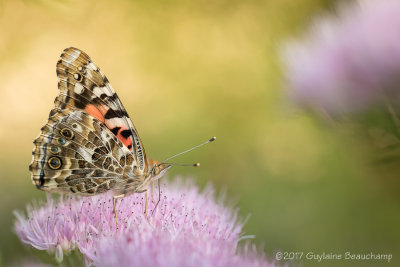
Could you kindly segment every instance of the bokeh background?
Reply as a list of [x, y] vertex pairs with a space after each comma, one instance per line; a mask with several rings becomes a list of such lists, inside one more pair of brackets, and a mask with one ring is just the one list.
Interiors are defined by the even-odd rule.
[[1, 265], [16, 264], [31, 254], [19, 241], [13, 231], [13, 210], [22, 209], [34, 199], [43, 199], [46, 195], [31, 184], [28, 166], [31, 160], [32, 142], [45, 122], [57, 93], [55, 66], [61, 52], [71, 45], [86, 51], [107, 76], [116, 90], [139, 131], [148, 155], [152, 158], [163, 159], [208, 139], [213, 136], [219, 137], [216, 142], [174, 160], [185, 163], [201, 162], [202, 168], [175, 167], [169, 172], [169, 178], [179, 175], [194, 177], [201, 187], [210, 182], [220, 191], [225, 191], [229, 202], [238, 207], [242, 218], [251, 215], [245, 227], [246, 234], [255, 234], [254, 242], [272, 259], [277, 251], [298, 251], [320, 253], [370, 253], [394, 254], [391, 264], [380, 261], [323, 262], [305, 261], [305, 266], [338, 266], [395, 265], [400, 252], [400, 200], [397, 187], [388, 182], [366, 164], [363, 143], [317, 120], [291, 105], [285, 97], [285, 85], [278, 51], [285, 39], [301, 34], [310, 22], [312, 17], [331, 10], [337, 1], [317, 0], [219, 1], [100, 1], [2, 0], [0, 4], [0, 180], [0, 201]]

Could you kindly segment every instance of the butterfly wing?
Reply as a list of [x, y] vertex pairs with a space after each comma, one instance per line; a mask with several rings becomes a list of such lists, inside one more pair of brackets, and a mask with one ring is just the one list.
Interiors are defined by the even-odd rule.
[[147, 173], [147, 161], [145, 152], [139, 136], [126, 111], [118, 97], [105, 76], [89, 57], [86, 53], [76, 48], [72, 48], [65, 49], [57, 63], [57, 71], [59, 94], [55, 101], [55, 107], [61, 109], [75, 108], [83, 110], [94, 117], [108, 128], [133, 154], [138, 164], [138, 171], [142, 174]]
[[75, 109], [63, 110], [56, 108], [51, 111], [48, 122], [42, 127], [41, 132], [34, 142], [33, 158], [30, 167], [33, 183], [41, 190], [56, 192], [73, 193], [84, 195], [89, 195], [101, 193], [111, 189], [118, 192], [123, 190], [127, 184], [138, 182], [125, 174], [133, 173], [137, 164], [130, 151], [105, 125], [94, 117], [81, 110]]

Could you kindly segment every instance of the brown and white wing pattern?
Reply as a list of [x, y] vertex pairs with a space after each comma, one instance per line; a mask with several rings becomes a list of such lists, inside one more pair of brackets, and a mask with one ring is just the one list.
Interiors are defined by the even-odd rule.
[[148, 172], [148, 169], [145, 151], [139, 136], [125, 109], [117, 95], [111, 86], [107, 78], [93, 62], [86, 53], [76, 48], [71, 47], [64, 50], [57, 64], [57, 71], [59, 94], [55, 101], [55, 107], [63, 110], [71, 108], [80, 109], [91, 115], [106, 126], [132, 153], [137, 162], [138, 172], [144, 174]]
[[33, 158], [30, 167], [33, 183], [41, 190], [56, 192], [73, 193], [84, 195], [90, 195], [102, 193], [108, 190], [121, 191], [129, 184], [139, 183], [131, 176], [137, 167], [137, 163], [129, 149], [99, 120], [82, 110], [72, 108], [63, 110], [55, 107], [51, 112], [48, 121], [42, 128], [40, 134], [34, 142]]

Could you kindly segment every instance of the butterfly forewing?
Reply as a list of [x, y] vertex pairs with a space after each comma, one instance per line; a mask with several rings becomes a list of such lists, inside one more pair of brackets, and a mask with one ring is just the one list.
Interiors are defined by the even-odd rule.
[[111, 86], [108, 80], [88, 56], [87, 54], [76, 48], [68, 48], [63, 53], [60, 59], [57, 63], [57, 71], [59, 94], [55, 101], [55, 106], [61, 109], [77, 108], [83, 110], [94, 117], [108, 128], [134, 155], [137, 160], [139, 170], [143, 173], [147, 173], [147, 162], [145, 152], [139, 136], [119, 98]]

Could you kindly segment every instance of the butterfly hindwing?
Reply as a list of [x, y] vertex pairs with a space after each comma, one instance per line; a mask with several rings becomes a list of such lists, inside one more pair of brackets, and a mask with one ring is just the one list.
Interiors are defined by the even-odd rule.
[[51, 111], [49, 119], [43, 127], [38, 137], [34, 142], [33, 159], [30, 166], [33, 183], [39, 188], [46, 191], [73, 193], [84, 195], [96, 194], [111, 190], [118, 191], [128, 183], [132, 183], [132, 179], [124, 174], [133, 172], [137, 164], [132, 154], [116, 136], [102, 123], [94, 117], [81, 110], [75, 109], [61, 110], [56, 108]]
[[87, 54], [80, 50], [75, 48], [68, 48], [63, 53], [60, 59], [57, 63], [57, 71], [59, 94], [55, 101], [55, 107], [63, 110], [71, 108], [80, 109], [94, 117], [108, 128], [133, 154], [138, 163], [139, 170], [143, 173], [147, 172], [147, 164], [146, 155], [141, 140], [126, 111], [118, 97], [105, 76], [101, 72], [99, 68], [94, 64]]

